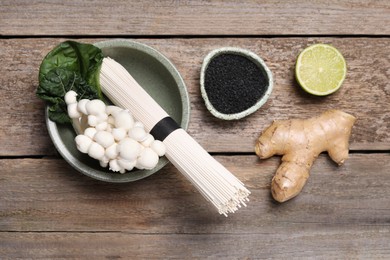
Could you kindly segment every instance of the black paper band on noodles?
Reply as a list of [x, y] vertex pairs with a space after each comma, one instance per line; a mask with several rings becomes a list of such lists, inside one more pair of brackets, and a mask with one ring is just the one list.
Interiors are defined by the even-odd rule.
[[157, 140], [164, 141], [165, 138], [171, 133], [176, 130], [180, 128], [180, 127], [175, 121], [175, 120], [170, 117], [166, 117], [162, 119], [151, 129], [150, 134]]

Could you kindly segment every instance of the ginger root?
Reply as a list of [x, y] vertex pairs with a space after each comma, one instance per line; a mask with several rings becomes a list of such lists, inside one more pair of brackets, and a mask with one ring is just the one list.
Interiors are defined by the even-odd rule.
[[305, 184], [309, 176], [309, 171], [315, 160], [321, 152], [327, 151], [332, 160], [339, 165], [343, 164], [348, 157], [349, 138], [351, 134], [352, 127], [357, 118], [340, 110], [329, 110], [317, 117], [304, 120], [298, 119], [274, 121], [261, 135], [256, 142], [255, 149], [257, 155], [262, 159], [268, 158], [274, 155], [283, 155], [281, 164], [272, 180], [271, 189], [271, 193], [276, 201], [283, 202], [297, 196]]

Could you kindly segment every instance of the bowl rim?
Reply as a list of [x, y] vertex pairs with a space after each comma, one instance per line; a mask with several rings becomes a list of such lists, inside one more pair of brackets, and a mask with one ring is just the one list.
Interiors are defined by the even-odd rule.
[[111, 43], [115, 43], [115, 47], [119, 47], [132, 48], [141, 51], [145, 51], [152, 56], [157, 60], [163, 64], [171, 73], [174, 79], [178, 83], [178, 87], [182, 103], [182, 121], [180, 125], [184, 130], [188, 129], [190, 114], [190, 103], [189, 94], [185, 83], [183, 78], [177, 69], [171, 61], [163, 54], [152, 47], [142, 43], [136, 41], [124, 39], [114, 39], [112, 40], [107, 40], [94, 43], [95, 46], [101, 48], [110, 47]]
[[[261, 107], [265, 104], [272, 92], [273, 88], [273, 76], [271, 70], [268, 68], [263, 59], [253, 52], [246, 49], [235, 47], [222, 47], [213, 50], [207, 54], [203, 61], [201, 69], [200, 78], [200, 86], [201, 94], [205, 102], [207, 109], [216, 117], [225, 120], [237, 120], [245, 117], [257, 111]], [[236, 113], [232, 114], [228, 114], [222, 113], [215, 108], [211, 103], [208, 97], [207, 93], [205, 89], [205, 73], [208, 66], [210, 62], [213, 58], [223, 54], [233, 54], [242, 56], [248, 58], [257, 65], [260, 69], [264, 70], [268, 78], [268, 86], [266, 91], [263, 95], [254, 105], [243, 111]]]
[[[80, 160], [68, 150], [59, 133], [57, 124], [49, 119], [48, 114], [48, 106], [46, 106], [45, 112], [46, 124], [49, 135], [56, 149], [65, 161], [82, 174], [97, 180], [114, 183], [124, 183], [131, 182], [143, 179], [157, 172], [166, 166], [169, 162], [166, 156], [160, 157], [161, 165], [151, 170], [136, 170], [143, 174], [131, 175], [131, 173], [127, 173], [129, 177], [113, 178], [100, 174], [94, 169]], [[137, 50], [151, 56], [163, 65], [170, 73], [177, 85], [181, 100], [182, 108], [181, 121], [179, 124], [184, 130], [188, 129], [190, 114], [190, 101], [188, 91], [184, 80], [177, 69], [169, 59], [157, 50], [145, 44], [134, 41], [123, 39], [114, 39], [112, 40], [107, 40], [94, 43], [95, 46], [102, 49], [106, 47], [114, 47], [129, 48]], [[120, 174], [112, 172], [113, 175]]]

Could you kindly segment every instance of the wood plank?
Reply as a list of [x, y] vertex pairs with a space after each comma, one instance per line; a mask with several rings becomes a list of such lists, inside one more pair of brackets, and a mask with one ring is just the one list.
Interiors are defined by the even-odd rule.
[[[390, 150], [390, 85], [388, 81], [390, 75], [390, 39], [386, 38], [245, 38], [238, 39], [228, 38], [222, 39], [213, 38], [209, 39], [135, 39], [155, 48], [168, 57], [175, 65], [185, 80], [190, 95], [191, 113], [189, 133], [210, 152], [253, 152], [255, 142], [261, 131], [275, 119], [302, 118], [314, 116], [327, 109], [334, 108], [340, 109], [355, 115], [358, 119], [353, 129], [350, 146], [352, 150]], [[0, 107], [3, 117], [0, 123], [0, 156], [49, 155], [55, 154], [55, 150], [47, 134], [44, 118], [44, 103], [37, 99], [35, 95], [39, 65], [47, 52], [64, 39], [4, 39], [0, 41], [0, 68], [3, 72], [0, 76]], [[199, 88], [199, 74], [203, 58], [212, 50], [224, 46], [235, 46], [250, 50], [261, 56], [269, 66], [274, 75], [274, 90], [269, 100], [259, 111], [244, 119], [237, 121], [223, 121], [215, 118], [206, 110]], [[315, 42], [323, 42], [333, 44], [344, 54], [348, 64], [348, 75], [342, 88], [336, 93], [327, 97], [312, 97], [302, 91], [295, 81], [293, 72], [296, 57], [303, 48]], [[96, 42], [100, 39], [81, 39], [81, 41]]]
[[48, 259], [61, 258], [84, 259], [93, 257], [99, 259], [199, 259], [327, 259], [387, 259], [390, 255], [388, 244], [390, 235], [389, 230], [381, 227], [363, 227], [358, 231], [349, 227], [341, 228], [322, 227], [314, 230], [303, 226], [302, 228], [294, 230], [277, 230], [251, 234], [186, 234], [182, 235], [170, 234], [153, 234], [141, 235], [123, 232], [119, 233], [20, 233], [0, 233], [0, 254], [10, 259], [33, 259], [41, 258]]
[[270, 196], [270, 181], [279, 164], [280, 159], [276, 157], [266, 160], [260, 160], [255, 156], [218, 156], [217, 159], [237, 176], [252, 192], [248, 206], [231, 215], [227, 218], [218, 214], [215, 210], [183, 176], [170, 165], [158, 173], [146, 179], [132, 183], [118, 184], [104, 183], [79, 174], [72, 169], [62, 159], [0, 159], [0, 168], [2, 172], [0, 182], [0, 232], [124, 232], [144, 234], [156, 233], [205, 234], [263, 234], [321, 228], [328, 227], [335, 229], [345, 227], [358, 232], [381, 227], [385, 230], [390, 231], [390, 188], [390, 178], [388, 171], [390, 164], [390, 154], [352, 154], [350, 159], [341, 167], [336, 166], [326, 155], [321, 155], [314, 165], [308, 182], [299, 196], [283, 204], [276, 203]]
[[385, 0], [368, 2], [363, 0], [351, 1], [352, 0], [332, 1], [317, 0], [313, 1], [278, 1], [274, 0], [260, 1], [249, 0], [236, 2], [232, 0], [204, 1], [159, 1], [151, 3], [140, 0], [134, 1], [123, 1], [119, 0], [107, 1], [98, 0], [93, 2], [76, 0], [66, 1], [36, 1], [25, 0], [21, 1], [3, 0], [0, 6], [0, 13], [1, 35], [11, 36], [18, 35], [143, 35], [305, 35], [390, 35], [390, 3]]

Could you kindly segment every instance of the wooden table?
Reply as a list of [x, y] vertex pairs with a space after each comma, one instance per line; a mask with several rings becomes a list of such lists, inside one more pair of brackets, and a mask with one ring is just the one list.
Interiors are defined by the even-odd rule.
[[[104, 1], [22, 1], [0, 0], [0, 106], [2, 118], [0, 124], [0, 259], [28, 258], [131, 259], [257, 259], [261, 258], [288, 259], [316, 258], [323, 259], [390, 259], [390, 2], [357, 0], [327, 1], [123, 1], [116, 0]], [[110, 38], [125, 38], [144, 43], [155, 48], [169, 58], [179, 70], [188, 88], [191, 102], [191, 118], [188, 132], [219, 161], [241, 179], [252, 192], [249, 205], [226, 218], [219, 215], [172, 165], [146, 179], [132, 183], [118, 184], [104, 183], [79, 174], [58, 155], [48, 135], [44, 119], [44, 103], [35, 96], [39, 64], [46, 53], [63, 40], [70, 39], [91, 43]], [[329, 108], [341, 109], [358, 117], [350, 141], [350, 157], [342, 167], [336, 166], [325, 152], [316, 160], [308, 182], [301, 194], [291, 201], [281, 204], [275, 202], [270, 195], [270, 181], [280, 162], [280, 156], [261, 161], [254, 153], [254, 143], [261, 131], [275, 119], [312, 117]], [[224, 46], [235, 46], [253, 51], [264, 59], [274, 75], [274, 90], [268, 102], [258, 111], [245, 119], [227, 122], [214, 118], [206, 109], [199, 90], [199, 75], [203, 58], [212, 50]], [[299, 52], [307, 46], [318, 42], [332, 44], [342, 52], [348, 64], [348, 74], [343, 86], [337, 93], [326, 97], [313, 97], [301, 91], [294, 78], [294, 63]]]

